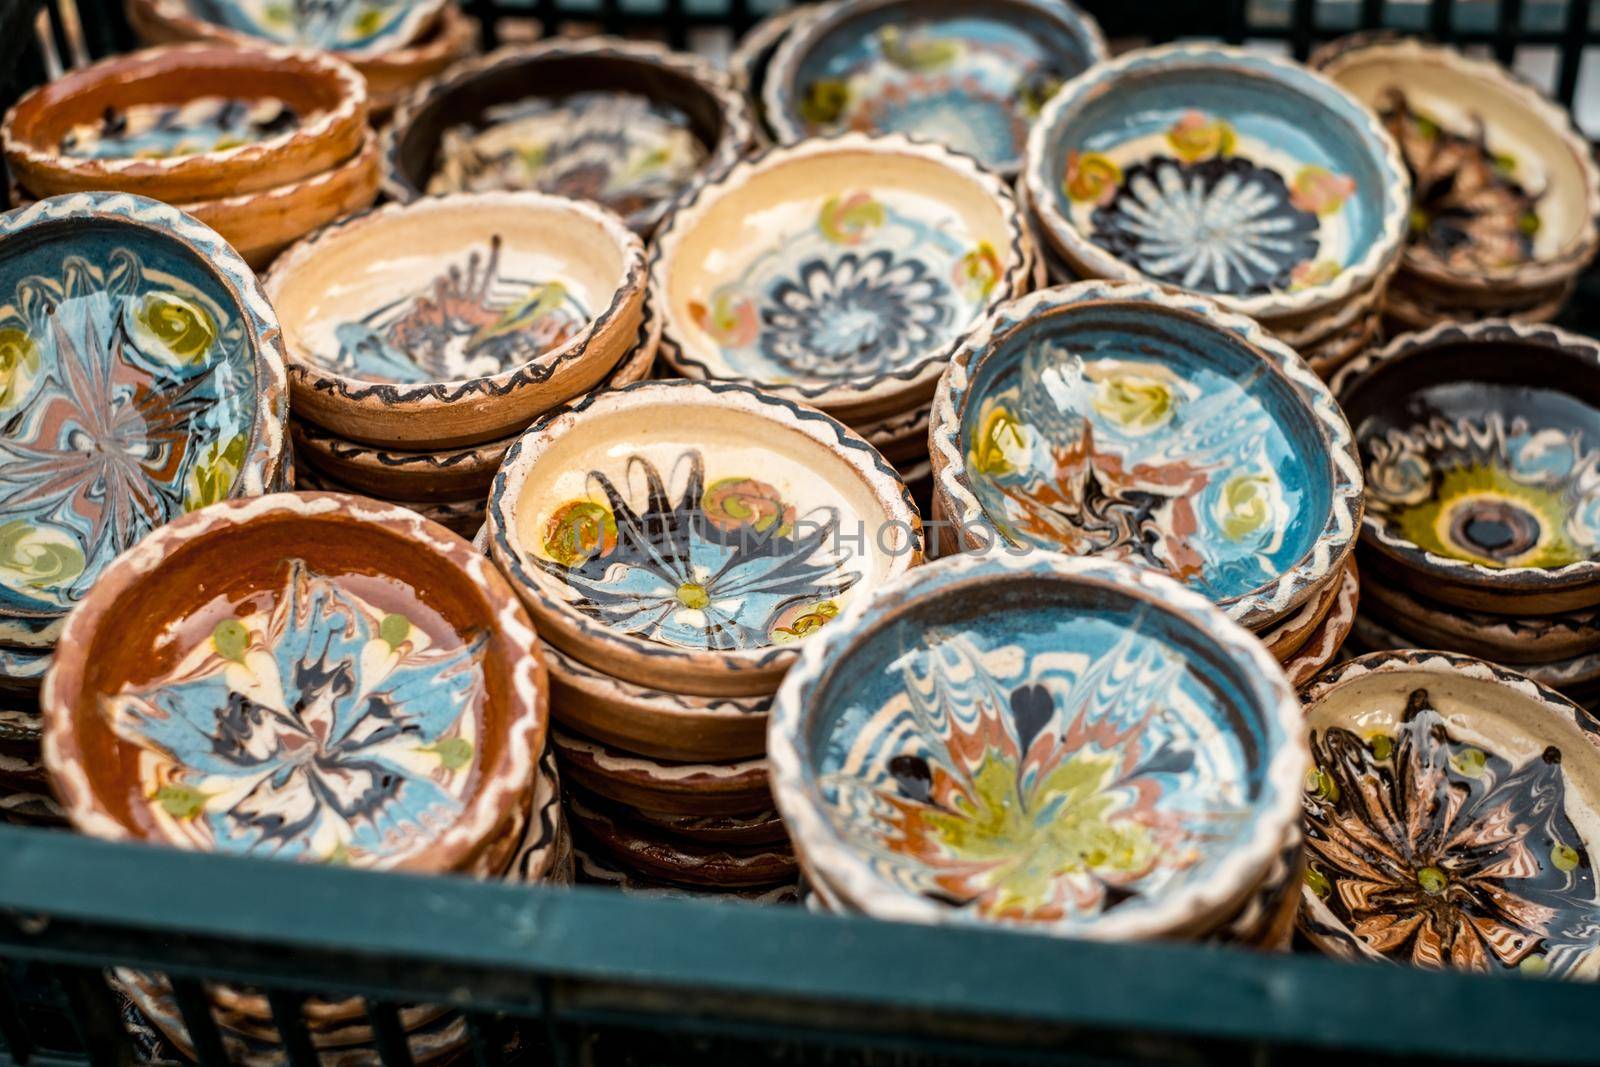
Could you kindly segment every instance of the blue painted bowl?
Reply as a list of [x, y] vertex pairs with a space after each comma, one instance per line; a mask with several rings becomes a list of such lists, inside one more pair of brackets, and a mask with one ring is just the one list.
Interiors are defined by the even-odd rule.
[[1143, 279], [1216, 297], [1226, 306], [1261, 319], [1294, 316], [1330, 308], [1369, 288], [1396, 262], [1402, 247], [1410, 191], [1396, 146], [1371, 113], [1334, 84], [1296, 64], [1240, 50], [1210, 45], [1177, 45], [1128, 53], [1071, 81], [1050, 101], [1030, 135], [1023, 175], [1044, 236], [1080, 276]]
[[1349, 426], [1328, 389], [1303, 360], [1248, 319], [1222, 311], [1205, 298], [1177, 296], [1143, 283], [1097, 281], [1044, 290], [1003, 306], [958, 352], [936, 395], [930, 419], [930, 447], [938, 505], [966, 549], [982, 549], [996, 543], [1116, 559], [1163, 571], [1219, 605], [1232, 618], [1253, 629], [1264, 629], [1336, 579], [1358, 536], [1363, 486]]
[[325, 0], [316, 4], [284, 3], [273, 0], [152, 0], [156, 13], [166, 20], [187, 23], [198, 20], [224, 32], [227, 37], [307, 47], [332, 52], [350, 60], [373, 58], [409, 45], [433, 27], [447, 0]]
[[1277, 854], [1298, 832], [1300, 787], [1308, 763], [1297, 700], [1266, 648], [1203, 599], [1159, 574], [1107, 561], [1036, 553], [963, 555], [921, 567], [856, 604], [806, 647], [776, 696], [768, 740], [774, 795], [809, 876], [849, 907], [880, 918], [939, 923], [1001, 923], [1040, 932], [1107, 939], [1200, 935], [1223, 921], [1264, 877]]
[[228, 497], [259, 495], [274, 483], [283, 462], [287, 393], [277, 321], [252, 272], [215, 232], [173, 208], [139, 196], [91, 193], [52, 198], [0, 216], [0, 519], [0, 644], [51, 645], [61, 619], [85, 594], [110, 560], [176, 516]]

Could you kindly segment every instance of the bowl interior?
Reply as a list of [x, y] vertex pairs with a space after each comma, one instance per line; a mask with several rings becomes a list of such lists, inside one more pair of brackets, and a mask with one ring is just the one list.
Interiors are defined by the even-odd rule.
[[862, 630], [829, 666], [808, 701], [800, 748], [834, 829], [876, 876], [894, 887], [987, 919], [1088, 925], [1106, 911], [1142, 911], [1214, 876], [1221, 862], [1256, 832], [1257, 815], [1270, 800], [1269, 764], [1288, 740], [1273, 713], [1263, 708], [1253, 666], [1234, 660], [1208, 636], [1203, 623], [1114, 584], [1021, 574], [978, 575], [910, 600]]
[[1289, 291], [1326, 282], [1367, 255], [1383, 232], [1388, 190], [1380, 143], [1357, 128], [1358, 109], [1324, 84], [1275, 67], [1255, 68], [1236, 60], [1194, 63], [1177, 60], [1133, 67], [1060, 113], [1045, 142], [1044, 171], [1056, 209], [1083, 238], [1152, 279], [1199, 292], [1240, 297]]
[[888, 151], [840, 151], [800, 155], [756, 170], [677, 217], [675, 248], [666, 263], [663, 282], [672, 327], [686, 359], [703, 367], [708, 376], [774, 384], [829, 385], [906, 373], [938, 357], [981, 316], [1013, 262], [1005, 207], [980, 180], [921, 155]]
[[181, 513], [228, 497], [250, 463], [259, 463], [258, 422], [264, 418], [257, 341], [231, 284], [184, 241], [153, 228], [93, 217], [41, 222], [0, 241], [0, 441], [0, 541], [0, 615], [64, 615], [116, 555]]
[[272, 0], [181, 0], [195, 17], [249, 35], [284, 44], [299, 45], [332, 51], [378, 51], [407, 44], [441, 6], [441, 0], [333, 0], [313, 6], [277, 3]]
[[599, 219], [557, 207], [470, 198], [452, 201], [429, 200], [405, 210], [378, 214], [327, 234], [271, 286], [290, 352], [342, 376], [367, 381], [420, 383], [494, 376], [529, 362], [572, 339], [611, 304], [627, 275], [628, 251]]
[[[1552, 257], [1577, 240], [1589, 224], [1587, 175], [1564, 137], [1571, 134], [1550, 124], [1549, 112], [1537, 112], [1510, 86], [1449, 66], [1444, 60], [1408, 52], [1400, 56], [1382, 49], [1342, 60], [1332, 76], [1343, 87], [1378, 113], [1401, 148], [1414, 184], [1413, 244], [1449, 265], [1469, 270], [1501, 267]], [[1462, 209], [1469, 209], [1470, 223], [1463, 220]], [[1427, 222], [1420, 235], [1417, 222]]]
[[1154, 312], [1148, 304], [1099, 302], [1041, 315], [1004, 334], [981, 357], [961, 402], [957, 430], [968, 482], [987, 518], [1013, 542], [1134, 562], [1162, 570], [1216, 601], [1231, 600], [1273, 583], [1294, 567], [1315, 546], [1333, 503], [1333, 475], [1325, 433], [1302, 396], [1261, 352], [1236, 336], [1181, 311]]
[[1049, 6], [1020, 3], [952, 4], [932, 7], [903, 0], [897, 3], [868, 5], [857, 13], [831, 19], [799, 60], [788, 103], [795, 119], [810, 133], [852, 129], [880, 133], [901, 133], [935, 140], [967, 153], [996, 169], [1014, 170], [1020, 160], [1032, 120], [1056, 88], [1094, 63], [1096, 48], [1077, 21]]
[[83, 681], [69, 712], [98, 807], [135, 835], [201, 849], [378, 865], [425, 853], [507, 756], [516, 710], [510, 674], [519, 651], [493, 630], [495, 613], [481, 588], [427, 545], [381, 526], [332, 517], [271, 513], [192, 537], [128, 587], [95, 626], [85, 653]]
[[528, 558], [541, 592], [611, 630], [681, 649], [719, 651], [756, 650], [799, 640], [836, 616], [854, 598], [883, 581], [906, 546], [907, 531], [885, 529], [890, 519], [870, 484], [841, 455], [790, 426], [747, 412], [669, 394], [656, 403], [587, 411], [547, 445], [531, 466], [514, 508], [517, 545]]
[[1379, 363], [1350, 385], [1341, 399], [1354, 430], [1366, 477], [1366, 516], [1393, 537], [1440, 556], [1492, 568], [1521, 567], [1553, 568], [1600, 557], [1600, 385], [1592, 362], [1553, 346], [1508, 337], [1470, 340], [1448, 338]]

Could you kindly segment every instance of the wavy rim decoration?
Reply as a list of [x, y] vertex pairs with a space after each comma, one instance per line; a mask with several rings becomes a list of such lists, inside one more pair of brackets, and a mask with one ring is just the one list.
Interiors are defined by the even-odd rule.
[[[268, 39], [210, 21], [195, 14], [186, 0], [143, 0], [155, 16], [194, 38], [226, 42], [237, 47], [260, 48], [274, 43]], [[357, 49], [334, 50], [332, 54], [347, 60], [361, 60], [381, 58], [411, 45], [431, 27], [448, 4], [448, 0], [410, 0], [411, 8], [400, 27], [385, 43]]]
[[[731, 76], [695, 55], [672, 51], [656, 43], [604, 36], [575, 39], [557, 38], [530, 45], [509, 46], [452, 65], [439, 75], [418, 84], [396, 107], [392, 119], [382, 130], [383, 194], [397, 203], [406, 203], [425, 196], [402, 171], [399, 156], [403, 133], [410, 130], [419, 111], [479, 77], [503, 66], [514, 66], [550, 59], [590, 57], [620, 59], [663, 69], [695, 85], [715, 103], [725, 125], [695, 177], [679, 195], [678, 200], [712, 176], [734, 163], [753, 142], [755, 125], [747, 100], [733, 88]], [[664, 203], [652, 226], [672, 207]]]
[[102, 620], [112, 617], [118, 599], [137, 582], [158, 571], [166, 557], [189, 542], [269, 515], [290, 515], [306, 520], [330, 518], [378, 527], [416, 543], [477, 588], [493, 618], [493, 634], [524, 653], [509, 665], [507, 702], [513, 723], [504, 755], [496, 768], [479, 770], [459, 816], [423, 850], [412, 849], [395, 860], [377, 862], [376, 868], [447, 872], [475, 854], [533, 785], [533, 775], [549, 726], [547, 675], [533, 626], [509, 584], [488, 561], [457, 535], [403, 507], [342, 494], [313, 492], [277, 494], [210, 505], [161, 527], [124, 554], [104, 572], [67, 623], [55, 665], [47, 675], [39, 700], [44, 721], [42, 748], [60, 802], [79, 831], [110, 840], [143, 839], [101, 809], [81, 754], [74, 722], [85, 670], [82, 658]]
[[564, 626], [575, 636], [657, 661], [675, 661], [715, 679], [748, 672], [781, 670], [798, 655], [794, 645], [720, 651], [681, 648], [615, 631], [545, 592], [517, 535], [516, 509], [531, 469], [553, 442], [576, 428], [586, 413], [630, 406], [656, 394], [664, 400], [678, 394], [677, 404], [736, 408], [747, 416], [772, 422], [799, 433], [844, 460], [865, 483], [884, 510], [884, 520], [911, 532], [907, 551], [893, 557], [886, 581], [916, 565], [923, 553], [923, 532], [919, 513], [899, 475], [868, 442], [830, 415], [739, 383], [681, 380], [645, 381], [592, 395], [540, 417], [510, 448], [490, 488], [487, 522], [489, 554], [511, 579], [520, 596], [540, 605], [549, 615], [553, 629]]
[[[1600, 341], [1545, 324], [1527, 324], [1509, 320], [1489, 319], [1469, 324], [1446, 322], [1422, 331], [1400, 334], [1379, 349], [1359, 355], [1337, 372], [1329, 386], [1342, 404], [1366, 378], [1384, 364], [1441, 345], [1491, 343], [1509, 341], [1557, 349], [1600, 372]], [[1377, 517], [1368, 512], [1362, 519], [1361, 539], [1380, 554], [1405, 565], [1477, 588], [1498, 592], [1513, 581], [1536, 592], [1584, 587], [1600, 581], [1600, 559], [1583, 560], [1554, 568], [1518, 567], [1493, 568], [1432, 553], [1388, 531]]]
[[725, 718], [734, 721], [767, 716], [771, 702], [770, 697], [701, 696], [682, 694], [638, 685], [595, 669], [552, 645], [546, 645], [544, 652], [552, 681], [585, 692], [593, 699], [624, 707], [631, 713], [645, 712], [662, 715]]
[[[764, 17], [739, 38], [727, 61], [727, 69], [735, 87], [750, 99], [753, 107], [759, 112], [764, 109], [764, 102], [752, 94], [755, 69], [763, 53], [774, 52], [779, 44], [802, 23], [829, 11], [834, 4], [801, 2], [793, 6], [779, 9]], [[768, 67], [770, 71], [772, 55], [768, 55]]]
[[1070, 309], [1100, 302], [1142, 303], [1163, 311], [1200, 319], [1200, 323], [1236, 336], [1257, 354], [1288, 383], [1323, 434], [1328, 449], [1330, 509], [1311, 548], [1276, 580], [1246, 594], [1216, 603], [1230, 619], [1256, 630], [1276, 622], [1326, 584], [1352, 553], [1364, 515], [1364, 481], [1353, 432], [1333, 392], [1301, 357], [1250, 318], [1224, 310], [1209, 298], [1172, 291], [1147, 282], [1093, 280], [1036, 292], [1006, 304], [978, 328], [955, 355], [936, 391], [929, 428], [930, 453], [936, 493], [951, 505], [945, 516], [964, 530], [981, 527], [1001, 540], [1008, 540], [988, 518], [971, 487], [960, 442], [962, 417], [972, 376], [1006, 334], [1024, 325], [1042, 310]]
[[1355, 623], [1361, 595], [1361, 584], [1357, 568], [1352, 561], [1341, 582], [1334, 606], [1303, 646], [1283, 666], [1292, 686], [1298, 690], [1328, 666], [1343, 645]]
[[939, 598], [945, 586], [987, 576], [1033, 576], [1042, 581], [1111, 587], [1206, 634], [1253, 686], [1266, 724], [1276, 721], [1283, 743], [1269, 759], [1251, 837], [1222, 859], [1208, 881], [1188, 884], [1142, 912], [1109, 911], [1088, 919], [1040, 924], [1025, 929], [1100, 940], [1144, 939], [1179, 930], [1214, 915], [1253, 888], [1300, 825], [1302, 783], [1310, 760], [1300, 705], [1280, 666], [1258, 639], [1222, 615], [1213, 604], [1161, 574], [1096, 559], [1035, 550], [1024, 555], [957, 555], [926, 565], [850, 604], [835, 621], [806, 643], [775, 697], [767, 739], [774, 797], [798, 851], [825, 876], [828, 886], [876, 918], [937, 924], [991, 925], [964, 912], [911, 894], [877, 876], [837, 832], [817, 789], [807, 753], [812, 700], [863, 632], [922, 599]]
[[[771, 146], [741, 159], [678, 200], [662, 221], [651, 245], [649, 287], [662, 319], [661, 358], [680, 375], [699, 380], [741, 382], [771, 394], [826, 408], [831, 405], [859, 406], [870, 401], [916, 392], [923, 386], [932, 384], [957, 348], [999, 306], [1027, 287], [1033, 268], [1033, 255], [1020, 210], [1004, 180], [969, 156], [932, 141], [896, 134], [874, 135], [848, 132], [812, 137], [796, 144]], [[717, 378], [706, 365], [691, 355], [677, 338], [680, 330], [666, 290], [666, 277], [673, 265], [671, 260], [688, 229], [698, 224], [720, 198], [757, 174], [812, 157], [853, 153], [908, 155], [954, 172], [982, 189], [999, 207], [1008, 234], [1006, 266], [994, 293], [967, 331], [909, 365], [892, 371], [808, 385], [767, 383], [739, 378]]]
[[1283, 84], [1311, 102], [1331, 112], [1365, 140], [1385, 177], [1381, 229], [1359, 262], [1347, 266], [1334, 280], [1295, 292], [1276, 292], [1252, 296], [1211, 296], [1227, 309], [1257, 318], [1287, 317], [1321, 310], [1375, 286], [1384, 271], [1402, 254], [1410, 202], [1409, 183], [1397, 145], [1370, 111], [1326, 77], [1288, 60], [1229, 46], [1205, 44], [1176, 44], [1132, 51], [1094, 67], [1068, 82], [1046, 105], [1030, 133], [1022, 174], [1032, 207], [1046, 239], [1056, 239], [1072, 256], [1104, 277], [1148, 282], [1137, 270], [1087, 239], [1059, 210], [1050, 176], [1045, 173], [1051, 139], [1073, 109], [1107, 94], [1121, 78], [1178, 69], [1225, 70], [1237, 76]]
[[1553, 256], [1514, 266], [1470, 272], [1450, 270], [1429, 261], [1415, 259], [1408, 251], [1403, 257], [1405, 269], [1437, 283], [1483, 291], [1495, 291], [1507, 286], [1532, 289], [1555, 285], [1584, 269], [1600, 248], [1600, 167], [1596, 166], [1588, 140], [1577, 127], [1572, 113], [1512, 70], [1493, 60], [1468, 56], [1454, 48], [1414, 38], [1358, 34], [1330, 44], [1311, 57], [1311, 67], [1333, 80], [1344, 67], [1377, 53], [1393, 64], [1415, 63], [1441, 66], [1466, 79], [1484, 82], [1505, 93], [1555, 133], [1575, 159], [1585, 179], [1585, 217], [1582, 229]]
[[1547, 709], [1571, 718], [1600, 750], [1600, 723], [1591, 712], [1547, 686], [1518, 671], [1478, 658], [1448, 651], [1424, 649], [1403, 649], [1371, 652], [1324, 670], [1300, 691], [1301, 702], [1308, 707], [1328, 698], [1338, 687], [1368, 675], [1409, 672], [1456, 675], [1507, 687]]

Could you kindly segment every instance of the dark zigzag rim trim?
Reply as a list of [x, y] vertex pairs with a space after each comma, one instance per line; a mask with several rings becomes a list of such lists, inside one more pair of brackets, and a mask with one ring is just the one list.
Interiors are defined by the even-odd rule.
[[703, 702], [695, 706], [687, 703], [688, 695], [643, 687], [597, 670], [573, 656], [548, 646], [545, 651], [547, 659], [560, 659], [560, 671], [586, 678], [596, 679], [626, 688], [640, 690], [640, 700], [670, 703], [687, 714], [704, 714], [727, 715], [730, 711], [736, 717], [769, 715], [772, 697], [750, 698], [712, 697], [696, 698]]

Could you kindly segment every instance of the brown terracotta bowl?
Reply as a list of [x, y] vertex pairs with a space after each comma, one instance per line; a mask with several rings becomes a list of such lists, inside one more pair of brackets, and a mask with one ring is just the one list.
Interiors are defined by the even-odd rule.
[[749, 888], [793, 880], [799, 872], [793, 851], [786, 841], [774, 845], [746, 847], [722, 846], [671, 839], [634, 824], [615, 812], [594, 808], [570, 793], [565, 804], [571, 818], [589, 840], [622, 866], [653, 878], [680, 884], [713, 888]]
[[564, 779], [602, 798], [627, 807], [673, 815], [700, 816], [751, 816], [772, 809], [767, 762], [762, 758], [716, 763], [654, 760], [621, 751], [556, 726], [550, 734]]
[[109, 567], [68, 622], [42, 694], [45, 761], [62, 804], [79, 830], [112, 840], [145, 840], [185, 848], [428, 872], [469, 869], [531, 789], [547, 723], [546, 675], [528, 619], [502, 578], [465, 541], [403, 509], [331, 494], [302, 493], [226, 502], [188, 514], [152, 534]]

